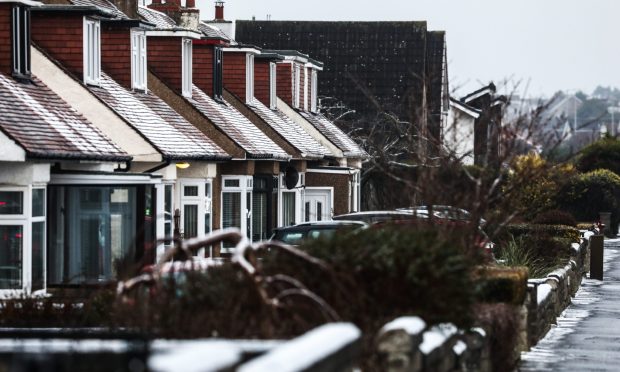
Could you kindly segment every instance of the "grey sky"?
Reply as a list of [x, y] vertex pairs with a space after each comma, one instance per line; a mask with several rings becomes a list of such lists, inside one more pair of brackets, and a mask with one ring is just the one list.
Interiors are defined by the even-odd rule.
[[[457, 88], [460, 94], [493, 80], [498, 83], [507, 79], [521, 83], [518, 91], [522, 95], [529, 80], [528, 95], [551, 95], [554, 91], [582, 89], [589, 94], [598, 85], [620, 86], [620, 0], [380, 0], [376, 2], [347, 0], [314, 0], [307, 2], [288, 0], [228, 0], [225, 4], [225, 16], [227, 20], [256, 18], [263, 21], [269, 13], [272, 20], [355, 20], [374, 21], [405, 20], [426, 20], [431, 30], [443, 30], [447, 31], [449, 68], [451, 89]], [[212, 19], [214, 2], [210, 0], [198, 0], [202, 19]]]

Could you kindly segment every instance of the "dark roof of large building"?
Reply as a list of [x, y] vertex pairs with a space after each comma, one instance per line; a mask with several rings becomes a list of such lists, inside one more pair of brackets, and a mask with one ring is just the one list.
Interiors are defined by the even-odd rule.
[[29, 82], [19, 82], [0, 73], [0, 129], [26, 151], [28, 157], [50, 159], [69, 159], [115, 161], [122, 161], [131, 160], [130, 156], [123, 151], [85, 118], [74, 110], [63, 100], [48, 88], [45, 84], [35, 77]]
[[367, 158], [368, 154], [357, 145], [352, 139], [333, 123], [320, 113], [314, 113], [302, 111], [298, 112], [331, 142], [342, 151], [345, 157], [363, 158]]
[[232, 158], [225, 151], [176, 112], [162, 100], [158, 97], [152, 94], [128, 90], [117, 83], [106, 74], [102, 73], [100, 86], [88, 86], [88, 89], [104, 102], [135, 129], [149, 142], [163, 154], [164, 158], [175, 160], [187, 160], [191, 159], [210, 160], [223, 160]]
[[331, 155], [330, 151], [313, 138], [298, 124], [277, 109], [272, 110], [256, 99], [247, 106], [262, 119], [266, 123], [277, 132], [288, 142], [302, 153], [306, 158], [322, 158]]
[[238, 145], [248, 154], [248, 158], [261, 159], [289, 160], [292, 157], [282, 149], [265, 134], [261, 131], [250, 121], [226, 101], [217, 102], [210, 97], [200, 89], [194, 85], [192, 92], [192, 98], [188, 100], [191, 104]]
[[[396, 113], [402, 119], [417, 121], [421, 112], [427, 112], [433, 116], [447, 109], [447, 82], [445, 32], [428, 31], [426, 22], [378, 22], [282, 21], [236, 21], [236, 39], [240, 42], [245, 42], [269, 49], [292, 49], [297, 50], [325, 63], [325, 67], [319, 78], [319, 95], [336, 98], [359, 113], [372, 115], [378, 112], [388, 111]], [[425, 100], [424, 91], [428, 92]]]

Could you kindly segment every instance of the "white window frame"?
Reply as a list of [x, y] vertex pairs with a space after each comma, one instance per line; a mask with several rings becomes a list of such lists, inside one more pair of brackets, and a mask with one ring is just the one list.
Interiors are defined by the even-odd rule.
[[131, 65], [132, 87], [134, 90], [138, 90], [147, 91], [147, 41], [146, 32], [141, 30], [131, 30]]
[[304, 111], [308, 111], [308, 104], [309, 100], [308, 93], [308, 87], [309, 79], [308, 72], [308, 68], [304, 68], [304, 88], [303, 86], [304, 96], [303, 107]]
[[100, 85], [101, 69], [101, 51], [100, 28], [100, 23], [98, 20], [90, 19], [85, 17], [83, 24], [83, 76], [85, 84], [94, 85]]
[[316, 70], [312, 69], [311, 72], [311, 95], [310, 100], [311, 106], [310, 108], [311, 112], [315, 113], [317, 112], [318, 82], [318, 75]]
[[250, 53], [246, 53], [246, 103], [252, 103], [254, 99], [254, 54]]
[[[251, 239], [252, 233], [252, 210], [253, 176], [228, 175], [226, 176], [222, 176], [220, 208], [220, 226], [223, 227], [224, 209], [224, 193], [235, 193], [237, 192], [241, 194], [240, 215], [241, 226], [240, 227], [242, 234], [249, 234], [248, 239]], [[239, 180], [239, 186], [226, 186], [225, 184], [227, 180]], [[222, 247], [221, 252], [224, 253], [232, 253], [235, 249]]]
[[30, 75], [30, 12], [29, 7], [22, 5], [14, 5], [12, 9], [12, 49], [13, 73], [24, 76]]
[[290, 192], [295, 194], [295, 223], [299, 224], [303, 220], [304, 214], [305, 199], [304, 195], [305, 183], [305, 173], [301, 172], [299, 174], [299, 180], [293, 189], [287, 189], [286, 186], [284, 173], [280, 173], [279, 177], [278, 198], [278, 206], [277, 221], [278, 227], [288, 226], [284, 220], [284, 212], [283, 193]]
[[277, 107], [277, 92], [276, 88], [277, 84], [277, 70], [276, 63], [271, 62], [270, 65], [270, 108], [274, 111]]
[[[21, 264], [22, 274], [22, 285], [21, 289], [6, 289], [0, 290], [0, 298], [5, 298], [16, 297], [25, 294], [41, 294], [46, 292], [47, 284], [47, 239], [45, 234], [44, 239], [43, 258], [44, 262], [43, 271], [43, 288], [34, 292], [31, 291], [32, 285], [32, 224], [35, 222], [45, 222], [45, 230], [47, 227], [47, 188], [43, 185], [34, 185], [22, 187], [0, 187], [0, 191], [8, 191], [21, 192], [23, 197], [22, 214], [8, 215], [4, 215], [0, 214], [0, 225], [5, 226], [22, 226], [22, 260]], [[44, 216], [32, 217], [32, 189], [45, 189], [44, 212]]]
[[191, 99], [192, 95], [192, 63], [193, 59], [192, 44], [192, 40], [188, 38], [183, 38], [181, 44], [182, 48], [182, 95]]
[[300, 104], [300, 93], [299, 89], [300, 85], [300, 74], [301, 76], [300, 66], [296, 64], [293, 64], [293, 68], [292, 75], [293, 79], [292, 84], [293, 108], [299, 108]]

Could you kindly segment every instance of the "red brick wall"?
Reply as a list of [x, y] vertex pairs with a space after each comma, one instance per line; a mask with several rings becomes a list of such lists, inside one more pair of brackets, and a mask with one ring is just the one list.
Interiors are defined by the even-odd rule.
[[11, 36], [11, 4], [0, 4], [0, 73], [9, 74], [12, 72], [12, 59]]
[[213, 67], [214, 49], [212, 45], [205, 45], [193, 44], [193, 80], [194, 84], [211, 97], [213, 97]]
[[267, 60], [260, 60], [256, 59], [254, 69], [254, 94], [257, 99], [261, 102], [268, 107], [270, 106], [270, 62]]
[[32, 41], [45, 50], [55, 59], [66, 67], [71, 72], [77, 75], [81, 80], [83, 73], [83, 42], [82, 38], [83, 30], [83, 17], [79, 15], [60, 14], [56, 13], [52, 14], [47, 14], [40, 12], [31, 12], [31, 35]]
[[147, 37], [147, 58], [149, 69], [153, 72], [167, 85], [178, 92], [182, 92], [182, 38], [178, 37], [156, 37]]
[[288, 104], [292, 106], [293, 105], [292, 98], [292, 72], [290, 63], [278, 63], [276, 75], [277, 75], [277, 84], [276, 88], [277, 92], [277, 96]]
[[102, 69], [116, 81], [130, 90], [132, 85], [131, 78], [131, 43], [130, 32], [128, 28], [107, 27], [102, 24], [101, 35], [101, 61]]
[[223, 79], [224, 87], [232, 93], [244, 101], [246, 96], [246, 53], [242, 52], [224, 52]]

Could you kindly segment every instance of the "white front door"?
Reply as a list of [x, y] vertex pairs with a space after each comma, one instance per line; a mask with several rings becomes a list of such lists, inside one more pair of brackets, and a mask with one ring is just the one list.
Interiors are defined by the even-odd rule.
[[332, 189], [313, 189], [307, 188], [305, 192], [304, 213], [304, 222], [331, 220], [332, 214]]

